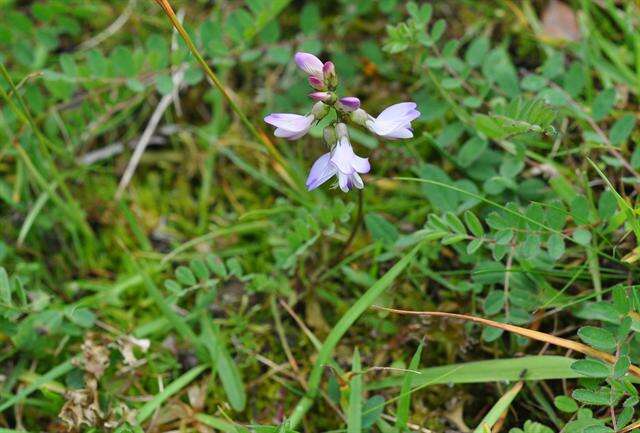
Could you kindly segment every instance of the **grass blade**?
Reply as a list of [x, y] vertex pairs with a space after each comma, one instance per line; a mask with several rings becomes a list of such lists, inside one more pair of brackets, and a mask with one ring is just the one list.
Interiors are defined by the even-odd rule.
[[[536, 340], [562, 347], [579, 352], [585, 355], [599, 359], [611, 364], [615, 364], [617, 359], [614, 355], [598, 350], [584, 344], [526, 328], [508, 324], [497, 322], [484, 318], [460, 314], [430, 311], [412, 311], [393, 309], [382, 307], [374, 307], [378, 309], [394, 313], [412, 315], [426, 316], [445, 317], [464, 320], [500, 329], [523, 336], [527, 338]], [[632, 364], [629, 368], [629, 372], [635, 376], [640, 378], [640, 368]]]
[[137, 423], [142, 423], [167, 399], [181, 390], [194, 380], [199, 375], [208, 367], [205, 365], [201, 365], [193, 368], [185, 373], [170, 384], [161, 392], [154, 396], [154, 398], [145, 404], [140, 410], [136, 418]]
[[[422, 387], [426, 385], [498, 382], [524, 380], [539, 380], [566, 379], [583, 377], [569, 367], [575, 360], [561, 356], [526, 356], [521, 358], [502, 359], [479, 361], [427, 368], [419, 370], [420, 374], [413, 377], [412, 384], [415, 388]], [[367, 389], [375, 390], [401, 386], [404, 380], [404, 376], [388, 378], [368, 384]]]
[[319, 388], [324, 367], [329, 361], [335, 347], [354, 322], [358, 319], [393, 282], [405, 269], [411, 262], [420, 247], [419, 243], [408, 253], [401, 259], [385, 274], [374, 284], [355, 302], [333, 328], [322, 345], [309, 377], [308, 386], [308, 393], [298, 403], [294, 409], [290, 418], [291, 428], [294, 429], [301, 421], [303, 416], [311, 407]]
[[409, 371], [405, 372], [400, 394], [401, 396], [398, 401], [396, 415], [396, 421], [395, 426], [398, 433], [402, 432], [406, 429], [409, 416], [409, 412], [411, 400], [411, 389], [414, 377], [418, 374], [414, 372], [418, 369], [423, 349], [423, 344], [421, 343], [412, 358], [409, 365]]
[[521, 381], [517, 383], [501, 397], [482, 420], [478, 426], [474, 431], [474, 433], [481, 433], [487, 429], [487, 426], [490, 429], [500, 418], [507, 409], [523, 387], [523, 382]]
[[214, 366], [213, 369], [218, 374], [224, 390], [233, 409], [237, 411], [242, 411], [246, 404], [246, 391], [238, 368], [228, 352], [222, 339], [218, 331], [213, 329], [210, 322], [205, 315], [201, 316], [202, 341], [209, 352]]
[[358, 348], [354, 352], [352, 363], [352, 377], [350, 381], [350, 387], [349, 404], [347, 416], [347, 433], [361, 433], [362, 429], [362, 399], [363, 377], [361, 369], [361, 362]]

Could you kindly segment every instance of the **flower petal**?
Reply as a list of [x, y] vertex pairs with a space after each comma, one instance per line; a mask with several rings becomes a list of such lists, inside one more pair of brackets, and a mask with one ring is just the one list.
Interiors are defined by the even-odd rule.
[[344, 174], [340, 172], [338, 172], [338, 185], [341, 190], [345, 193], [349, 191], [349, 175]]
[[310, 171], [306, 184], [307, 189], [310, 191], [320, 186], [336, 174], [337, 168], [331, 162], [331, 153], [329, 152], [318, 158], [314, 163]]
[[294, 57], [296, 63], [299, 68], [309, 75], [311, 75], [319, 77], [323, 77], [323, 62], [315, 56], [309, 53], [301, 52], [297, 52]]
[[363, 189], [364, 188], [364, 184], [362, 179], [358, 173], [353, 173], [355, 174], [351, 175], [350, 182], [352, 186], [354, 186], [359, 189]]
[[404, 127], [405, 128], [400, 128], [396, 129], [389, 133], [385, 135], [384, 136], [384, 137], [394, 139], [406, 139], [411, 138], [414, 136], [410, 128]]
[[333, 151], [331, 158], [331, 162], [337, 167], [340, 172], [348, 175], [353, 173], [354, 169], [352, 165], [352, 161], [356, 156], [349, 142], [347, 137], [341, 137]]
[[378, 115], [377, 120], [383, 121], [387, 121], [396, 119], [396, 118], [405, 116], [408, 113], [413, 110], [414, 112], [417, 104], [413, 102], [404, 102], [402, 103], [398, 103], [390, 106], [385, 109]]
[[284, 113], [275, 113], [269, 115], [264, 118], [264, 121], [269, 124], [276, 127], [295, 132], [300, 132], [309, 128], [314, 119], [314, 116], [304, 116], [296, 114]]
[[354, 168], [357, 173], [368, 173], [370, 170], [370, 164], [368, 158], [363, 158], [358, 156], [354, 154], [354, 156], [351, 162], [351, 166]]

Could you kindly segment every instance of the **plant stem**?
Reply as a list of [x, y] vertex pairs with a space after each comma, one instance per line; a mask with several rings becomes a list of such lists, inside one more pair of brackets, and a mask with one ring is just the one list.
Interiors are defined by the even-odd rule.
[[339, 252], [330, 263], [330, 267], [341, 261], [344, 255], [354, 240], [357, 233], [359, 229], [362, 224], [363, 216], [363, 191], [360, 189], [358, 189], [358, 204], [356, 217], [353, 225], [349, 237]]

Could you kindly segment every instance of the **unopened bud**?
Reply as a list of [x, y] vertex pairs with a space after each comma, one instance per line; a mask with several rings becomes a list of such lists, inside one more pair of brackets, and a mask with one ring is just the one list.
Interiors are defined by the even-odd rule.
[[323, 137], [324, 141], [329, 148], [333, 148], [337, 142], [337, 136], [335, 128], [331, 125], [332, 126], [326, 126], [323, 130]]
[[348, 112], [356, 110], [360, 107], [360, 100], [356, 97], [344, 97], [339, 99], [339, 105], [344, 111], [348, 111]]
[[354, 111], [350, 113], [350, 117], [353, 122], [359, 125], [364, 126], [366, 125], [367, 120], [369, 120], [369, 116], [367, 112], [360, 108], [359, 108]]
[[338, 139], [346, 137], [348, 137], [348, 129], [345, 123], [337, 123], [335, 127], [335, 129]]
[[315, 76], [309, 76], [308, 79], [309, 84], [315, 89], [318, 90], [322, 91], [326, 89], [326, 87], [323, 81], [319, 78]]
[[329, 110], [329, 106], [325, 104], [322, 102], [316, 102], [312, 108], [311, 113], [314, 117], [316, 121], [317, 121], [323, 118], [328, 114]]
[[338, 81], [334, 64], [330, 61], [326, 61], [323, 66], [323, 71], [324, 81], [328, 88], [333, 90], [337, 87]]
[[312, 100], [326, 102], [330, 100], [332, 96], [332, 94], [328, 92], [313, 92], [308, 95]]

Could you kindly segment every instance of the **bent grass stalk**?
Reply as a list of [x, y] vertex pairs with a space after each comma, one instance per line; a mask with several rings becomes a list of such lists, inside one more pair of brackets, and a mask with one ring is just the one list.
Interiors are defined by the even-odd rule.
[[261, 143], [263, 144], [271, 156], [276, 160], [277, 164], [275, 168], [276, 172], [288, 183], [296, 189], [296, 184], [292, 179], [286, 162], [282, 155], [264, 132], [257, 129], [251, 122], [236, 102], [232, 98], [225, 88], [223, 84], [204, 59], [177, 17], [168, 0], [155, 0], [163, 10], [194, 56], [207, 76], [224, 97], [250, 134]]
[[[378, 306], [374, 306], [375, 309], [405, 315], [443, 317], [448, 318], [459, 319], [499, 329], [526, 337], [575, 351], [591, 357], [599, 359], [613, 365], [617, 362], [617, 357], [613, 355], [593, 348], [582, 343], [558, 337], [545, 333], [513, 325], [502, 323], [479, 317], [461, 314], [432, 311], [417, 311], [396, 309]], [[632, 364], [629, 368], [629, 372], [635, 376], [640, 378], [640, 368]]]

